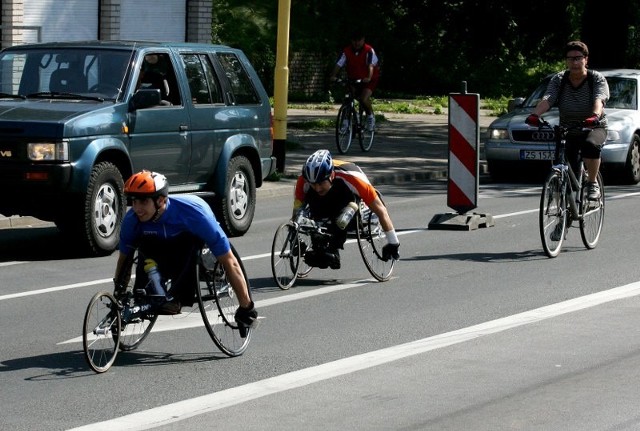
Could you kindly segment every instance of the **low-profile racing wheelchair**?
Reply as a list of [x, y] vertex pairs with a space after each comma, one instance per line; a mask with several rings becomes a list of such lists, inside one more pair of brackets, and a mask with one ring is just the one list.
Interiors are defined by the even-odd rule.
[[[295, 220], [281, 224], [277, 229], [274, 236], [271, 253], [271, 265], [273, 277], [280, 289], [286, 290], [293, 286], [297, 278], [305, 278], [314, 267], [309, 265], [305, 260], [305, 255], [311, 251], [316, 253], [326, 251], [331, 234], [326, 226], [328, 222], [311, 220], [308, 206], [304, 206], [297, 214]], [[396, 263], [395, 259], [383, 260], [382, 255], [382, 248], [386, 243], [386, 237], [378, 218], [363, 201], [359, 200], [357, 204], [357, 209], [347, 230], [348, 237], [355, 238], [365, 265], [372, 276], [379, 281], [387, 281], [391, 276]], [[332, 265], [328, 262], [321, 269]]]
[[[96, 293], [90, 301], [85, 314], [83, 325], [83, 342], [84, 356], [91, 369], [98, 373], [106, 372], [114, 363], [119, 350], [128, 351], [136, 349], [148, 336], [155, 324], [159, 314], [158, 307], [150, 293], [154, 290], [148, 285], [140, 289], [129, 286], [125, 292], [112, 293], [104, 291]], [[215, 258], [208, 247], [196, 248], [196, 257], [188, 262], [195, 265], [194, 303], [198, 304], [203, 323], [215, 345], [226, 355], [232, 357], [242, 355], [247, 348], [251, 339], [252, 328], [239, 328], [234, 316], [239, 304], [223, 267]], [[251, 297], [251, 290], [242, 261], [232, 245], [232, 251], [239, 262]], [[145, 264], [137, 253], [134, 259], [134, 266]], [[171, 279], [166, 281], [166, 291], [171, 293]]]

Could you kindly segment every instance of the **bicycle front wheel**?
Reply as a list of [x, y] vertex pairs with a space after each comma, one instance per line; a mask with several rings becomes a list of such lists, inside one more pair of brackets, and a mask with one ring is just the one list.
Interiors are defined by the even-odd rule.
[[[239, 305], [237, 297], [230, 283], [225, 270], [221, 263], [216, 261], [212, 270], [207, 270], [202, 264], [198, 264], [198, 286], [196, 294], [204, 324], [215, 345], [226, 355], [232, 357], [238, 356], [244, 353], [248, 346], [252, 335], [252, 328], [247, 328], [246, 337], [241, 337], [239, 327], [235, 320], [235, 313]], [[251, 288], [249, 284], [244, 266], [235, 248], [231, 246], [232, 251], [238, 261], [251, 298]]]
[[375, 132], [374, 128], [369, 129], [367, 122], [367, 115], [363, 110], [360, 114], [360, 123], [361, 127], [359, 135], [359, 143], [362, 151], [367, 152], [371, 149], [373, 143]]
[[583, 243], [587, 249], [591, 249], [595, 248], [599, 240], [604, 220], [605, 202], [605, 194], [601, 175], [598, 172], [597, 180], [601, 193], [600, 199], [595, 201], [591, 201], [587, 199], [588, 190], [586, 181], [581, 188], [581, 195], [580, 212], [581, 216], [580, 223], [580, 230]]
[[[145, 314], [127, 321], [129, 322], [122, 321], [122, 325], [120, 335], [120, 350], [125, 351], [135, 350], [147, 338], [155, 324], [157, 318], [157, 314]], [[138, 304], [133, 303], [129, 306], [134, 307]]]
[[301, 242], [296, 228], [290, 223], [284, 223], [278, 227], [274, 236], [271, 253], [271, 267], [273, 276], [276, 283], [280, 289], [285, 290], [289, 289], [295, 283], [297, 276], [301, 258]]
[[560, 173], [552, 172], [547, 178], [543, 186], [540, 202], [539, 215], [539, 227], [542, 244], [545, 254], [551, 258], [556, 257], [560, 252], [565, 236], [567, 225], [567, 215], [565, 193], [562, 184], [562, 177]]
[[386, 237], [377, 216], [365, 205], [361, 202], [359, 211], [356, 219], [357, 223], [356, 230], [358, 246], [365, 265], [372, 276], [379, 281], [387, 281], [391, 276], [396, 262], [393, 258], [386, 261], [382, 260], [382, 248], [386, 242]]
[[89, 304], [86, 310], [83, 323], [83, 347], [85, 359], [90, 367], [97, 373], [102, 373], [107, 371], [113, 364], [117, 356], [120, 339], [121, 319], [117, 302], [113, 295], [107, 292], [99, 292], [94, 295]]
[[343, 104], [340, 108], [337, 116], [335, 128], [336, 128], [336, 140], [337, 148], [340, 154], [346, 154], [351, 145], [353, 134], [354, 123], [352, 117], [351, 105], [347, 104]]

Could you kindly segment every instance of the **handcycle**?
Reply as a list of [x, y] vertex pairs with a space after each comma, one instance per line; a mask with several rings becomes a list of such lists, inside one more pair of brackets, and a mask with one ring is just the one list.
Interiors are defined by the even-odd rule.
[[[306, 263], [304, 259], [305, 254], [314, 248], [324, 251], [328, 246], [331, 234], [327, 230], [327, 222], [317, 221], [311, 219], [308, 206], [305, 205], [297, 214], [295, 220], [281, 224], [277, 229], [274, 236], [271, 253], [271, 266], [273, 277], [280, 289], [286, 290], [293, 286], [297, 278], [305, 278], [313, 268]], [[378, 218], [361, 199], [356, 211], [347, 232], [350, 237], [357, 240], [359, 250], [367, 269], [374, 278], [379, 281], [387, 281], [391, 276], [396, 262], [393, 258], [386, 261], [382, 259], [382, 248], [386, 241], [386, 237]]]
[[[128, 351], [136, 349], [148, 336], [155, 324], [158, 317], [158, 309], [153, 297], [147, 293], [151, 289], [135, 289], [129, 286], [121, 299], [116, 299], [114, 293], [104, 291], [96, 293], [90, 301], [85, 314], [83, 324], [83, 346], [85, 359], [92, 370], [98, 373], [106, 372], [114, 363], [119, 350]], [[239, 304], [222, 265], [217, 261], [208, 248], [204, 246], [196, 251], [195, 263], [197, 284], [194, 293], [204, 325], [215, 345], [227, 356], [234, 357], [243, 354], [251, 341], [252, 328], [239, 328], [234, 318], [234, 314]], [[233, 245], [231, 250], [238, 260], [251, 296], [251, 291], [244, 266]], [[144, 265], [137, 254], [133, 265]], [[166, 290], [171, 293], [171, 280], [166, 280]], [[241, 336], [240, 329], [247, 332]]]
[[541, 128], [553, 129], [556, 142], [555, 159], [542, 189], [539, 212], [539, 229], [544, 252], [550, 258], [556, 257], [560, 252], [568, 230], [573, 221], [578, 221], [582, 240], [587, 249], [592, 249], [596, 247], [600, 236], [603, 224], [605, 207], [605, 197], [602, 176], [598, 172], [597, 181], [602, 194], [598, 200], [591, 200], [587, 199], [588, 191], [587, 173], [582, 158], [579, 157], [576, 175], [565, 155], [568, 133], [572, 130], [587, 130], [582, 124], [562, 125], [553, 126], [541, 118]]
[[338, 112], [335, 126], [337, 147], [340, 154], [346, 154], [350, 148], [353, 138], [357, 136], [361, 149], [365, 152], [369, 151], [372, 147], [375, 133], [374, 129], [369, 130], [366, 125], [366, 113], [362, 104], [358, 98], [358, 92], [361, 90], [362, 80], [348, 80], [338, 79], [335, 83], [345, 84], [346, 92], [343, 100]]

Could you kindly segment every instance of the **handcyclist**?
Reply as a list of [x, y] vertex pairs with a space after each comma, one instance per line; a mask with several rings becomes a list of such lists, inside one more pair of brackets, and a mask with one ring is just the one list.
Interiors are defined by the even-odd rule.
[[609, 89], [607, 81], [601, 73], [587, 69], [589, 53], [587, 45], [580, 41], [571, 41], [564, 48], [564, 54], [567, 65], [567, 70], [558, 73], [552, 77], [542, 98], [533, 111], [525, 120], [528, 125], [540, 127], [540, 115], [546, 112], [554, 105], [558, 106], [560, 124], [582, 123], [591, 130], [584, 132], [576, 130], [570, 131], [567, 137], [567, 157], [573, 167], [577, 166], [578, 150], [580, 150], [588, 173], [588, 200], [600, 200], [601, 193], [597, 181], [597, 177], [600, 166], [600, 155], [607, 136], [607, 121], [604, 110], [606, 103], [609, 98]]
[[[257, 318], [257, 312], [248, 293], [248, 288], [239, 263], [231, 250], [229, 240], [221, 228], [208, 204], [202, 198], [192, 195], [176, 195], [168, 196], [169, 185], [165, 175], [144, 170], [131, 176], [126, 182], [124, 188], [125, 195], [131, 200], [131, 209], [126, 213], [121, 226], [119, 251], [114, 280], [127, 280], [121, 285], [115, 285], [116, 297], [124, 291], [130, 278], [133, 254], [136, 249], [143, 259], [151, 258], [157, 262], [158, 269], [164, 278], [172, 280], [171, 289], [168, 293], [173, 299], [160, 304], [159, 314], [179, 314], [182, 305], [192, 305], [194, 301], [196, 277], [196, 253], [205, 243], [216, 258], [223, 266], [240, 305], [235, 315], [236, 322], [247, 327], [251, 327]], [[147, 276], [141, 263], [137, 268], [135, 286], [142, 288], [147, 284]]]
[[296, 183], [294, 194], [294, 218], [300, 208], [305, 204], [309, 205], [311, 217], [315, 220], [329, 220], [328, 231], [331, 235], [328, 250], [311, 250], [305, 254], [305, 260], [309, 265], [324, 268], [328, 266], [334, 269], [340, 268], [340, 258], [338, 249], [342, 249], [347, 237], [346, 229], [340, 229], [336, 223], [337, 218], [359, 197], [378, 217], [387, 239], [387, 243], [382, 250], [384, 262], [390, 259], [399, 259], [399, 241], [389, 214], [377, 191], [369, 181], [364, 172], [354, 163], [334, 160], [328, 150], [318, 150], [308, 158]]
[[371, 100], [371, 96], [377, 85], [379, 77], [379, 66], [378, 58], [372, 46], [365, 43], [365, 37], [363, 31], [356, 30], [352, 33], [350, 45], [346, 46], [338, 59], [330, 76], [330, 81], [335, 81], [338, 73], [341, 68], [345, 67], [348, 80], [362, 80], [360, 91], [359, 99], [363, 105], [367, 116], [367, 122], [366, 126], [369, 131], [373, 131], [375, 124], [375, 118], [373, 112]]

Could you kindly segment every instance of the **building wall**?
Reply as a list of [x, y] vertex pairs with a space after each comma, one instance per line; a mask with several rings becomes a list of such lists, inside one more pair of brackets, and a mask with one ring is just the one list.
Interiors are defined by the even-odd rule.
[[[2, 48], [23, 43], [54, 40], [59, 41], [85, 39], [115, 40], [127, 38], [135, 38], [149, 40], [164, 40], [211, 43], [212, 0], [43, 0], [0, 0], [2, 11]], [[132, 17], [137, 16], [129, 12], [142, 6], [148, 11], [142, 18], [148, 17], [152, 22], [160, 22], [156, 25], [140, 25], [141, 20]], [[83, 27], [73, 28], [71, 23], [82, 23]], [[174, 31], [166, 32], [168, 24]], [[172, 36], [166, 39], [165, 35]]]

